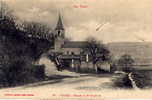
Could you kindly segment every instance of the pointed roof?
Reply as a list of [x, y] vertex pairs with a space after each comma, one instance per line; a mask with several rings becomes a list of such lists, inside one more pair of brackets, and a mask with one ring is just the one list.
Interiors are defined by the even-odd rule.
[[56, 28], [54, 29], [59, 30], [64, 30], [64, 27], [62, 21], [60, 13], [59, 16]]

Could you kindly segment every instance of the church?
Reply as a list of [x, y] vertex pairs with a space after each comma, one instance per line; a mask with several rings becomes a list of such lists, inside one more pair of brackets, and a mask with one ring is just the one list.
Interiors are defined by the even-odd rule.
[[[68, 69], [78, 72], [83, 69], [83, 70], [88, 71], [92, 71], [94, 70], [93, 65], [91, 61], [91, 58], [88, 51], [83, 49], [87, 46], [88, 42], [86, 41], [70, 41], [66, 40], [65, 34], [65, 30], [62, 20], [61, 16], [59, 14], [59, 16], [56, 27], [55, 28], [53, 32], [53, 33], [55, 37], [54, 44], [53, 48], [49, 51], [49, 54], [54, 54], [55, 60], [57, 66], [60, 66], [61, 69]], [[99, 62], [100, 63], [96, 65], [99, 65], [101, 67], [102, 65], [103, 69], [104, 69], [108, 71], [110, 70], [110, 64], [106, 63], [99, 64], [101, 63]], [[105, 65], [105, 69], [104, 67]]]

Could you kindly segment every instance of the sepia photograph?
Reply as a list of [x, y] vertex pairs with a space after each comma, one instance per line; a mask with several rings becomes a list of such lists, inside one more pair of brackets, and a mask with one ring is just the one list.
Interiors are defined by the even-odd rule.
[[152, 98], [152, 27], [152, 9], [151, 7], [152, 1], [148, 0], [143, 0], [139, 1], [135, 0], [0, 0], [0, 98], [33, 98], [49, 100], [102, 100], [100, 99], [112, 100], [118, 98], [124, 99], [129, 98]]

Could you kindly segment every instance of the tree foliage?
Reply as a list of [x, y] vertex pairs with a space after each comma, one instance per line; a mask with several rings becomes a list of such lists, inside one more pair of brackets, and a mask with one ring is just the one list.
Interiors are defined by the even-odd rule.
[[26, 33], [28, 34], [25, 34], [29, 37], [33, 37], [37, 38], [46, 39], [50, 41], [52, 40], [53, 36], [52, 31], [51, 33], [51, 28], [49, 27], [45, 24], [44, 24], [37, 22], [22, 22], [20, 26], [19, 24], [19, 28]]
[[15, 22], [16, 18], [13, 14], [11, 9], [8, 8], [10, 7], [6, 6], [8, 5], [3, 2], [1, 2], [0, 18], [0, 34], [3, 35], [16, 35], [17, 34], [16, 23]]
[[97, 39], [92, 38], [88, 38], [87, 42], [88, 40], [88, 43], [86, 47], [87, 50], [90, 54], [92, 58], [93, 64], [96, 64], [97, 61], [109, 61], [110, 59], [110, 52], [106, 46], [102, 43], [101, 42], [96, 40]]
[[0, 43], [3, 43], [4, 49], [3, 47], [5, 54], [6, 54], [11, 58], [22, 57], [26, 57], [26, 56], [34, 60], [35, 61], [45, 52], [49, 49], [52, 44], [53, 46], [53, 37], [51, 33], [50, 32], [50, 28], [46, 25], [41, 23], [35, 22], [26, 22], [19, 24], [15, 21], [17, 21], [17, 17], [14, 17], [12, 10], [10, 10], [8, 6], [3, 2], [2, 10], [0, 12], [1, 13], [0, 18], [1, 18], [0, 23], [0, 37], [3, 42]]
[[[2, 71], [3, 75], [1, 75], [0, 79], [5, 79], [2, 81], [4, 82], [5, 81], [9, 85], [14, 84], [22, 81], [23, 82], [30, 78], [34, 77], [32, 72], [33, 64], [35, 61], [39, 59], [42, 54], [48, 51], [52, 43], [52, 40], [49, 41], [48, 38], [43, 37], [44, 33], [46, 33], [45, 36], [49, 30], [47, 26], [40, 23], [35, 24], [35, 26], [30, 23], [26, 26], [29, 26], [23, 30], [17, 23], [17, 17], [14, 16], [12, 10], [10, 10], [8, 6], [3, 1], [2, 4], [3, 5], [0, 11], [0, 65], [2, 69], [1, 68], [0, 72]], [[38, 36], [33, 36], [36, 34], [38, 34]], [[32, 36], [31, 37], [28, 35], [32, 34]], [[28, 78], [26, 78], [22, 76], [26, 76]], [[11, 81], [12, 79], [13, 81], [13, 82]], [[29, 28], [30, 30], [27, 29]]]
[[47, 25], [37, 22], [23, 22], [23, 24], [22, 22], [20, 26], [19, 24], [19, 29], [20, 29], [24, 32], [24, 36], [28, 39], [28, 43], [29, 43], [32, 50], [31, 49], [31, 53], [35, 61], [39, 59], [42, 54], [47, 51], [48, 51], [52, 44], [53, 47], [54, 39], [52, 32], [51, 34], [51, 30]]
[[123, 71], [129, 72], [133, 70], [131, 67], [133, 64], [134, 63], [135, 63], [134, 59], [129, 55], [127, 54], [125, 54], [121, 56], [118, 61], [118, 65], [121, 66]]
[[122, 55], [118, 61], [118, 64], [125, 67], [129, 67], [131, 65], [135, 62], [134, 60], [130, 55], [126, 54], [124, 55]]

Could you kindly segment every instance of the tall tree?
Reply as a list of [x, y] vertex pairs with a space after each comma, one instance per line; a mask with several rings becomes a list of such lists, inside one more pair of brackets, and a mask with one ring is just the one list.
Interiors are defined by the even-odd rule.
[[92, 61], [96, 72], [97, 72], [97, 68], [96, 64], [98, 61], [102, 61], [102, 62], [111, 60], [110, 59], [110, 52], [106, 46], [102, 43], [99, 41], [98, 41], [94, 38], [91, 37], [87, 39], [88, 42], [85, 49], [86, 50], [89, 52], [92, 58]]

